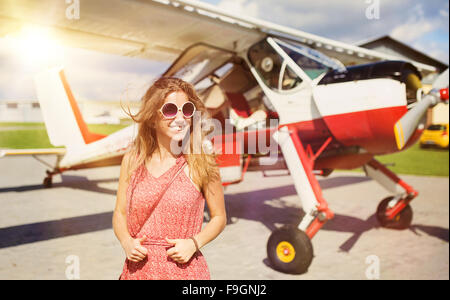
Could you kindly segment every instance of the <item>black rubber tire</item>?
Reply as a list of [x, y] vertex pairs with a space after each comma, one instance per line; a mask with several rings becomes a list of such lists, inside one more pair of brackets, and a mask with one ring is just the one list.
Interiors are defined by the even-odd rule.
[[392, 229], [403, 230], [409, 228], [412, 222], [413, 217], [413, 213], [412, 208], [408, 205], [392, 220], [388, 220], [385, 214], [386, 210], [387, 210], [388, 204], [394, 197], [390, 196], [382, 200], [378, 206], [376, 216], [378, 221], [382, 227]]
[[44, 178], [43, 182], [43, 186], [46, 188], [51, 188], [52, 186], [52, 177], [48, 177]]
[[[272, 232], [267, 244], [267, 255], [271, 264], [275, 269], [284, 273], [295, 274], [303, 274], [308, 270], [313, 258], [313, 247], [311, 241], [306, 233], [291, 225], [285, 226]], [[289, 242], [295, 248], [295, 257], [291, 262], [287, 263], [282, 261], [278, 258], [276, 249], [277, 249], [278, 244], [283, 241]]]

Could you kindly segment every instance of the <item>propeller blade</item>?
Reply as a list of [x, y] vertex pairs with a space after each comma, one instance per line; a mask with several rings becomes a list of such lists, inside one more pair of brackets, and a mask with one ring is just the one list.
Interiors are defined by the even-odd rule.
[[401, 150], [405, 145], [409, 139], [414, 133], [420, 121], [430, 106], [431, 106], [436, 102], [434, 97], [431, 95], [427, 95], [413, 108], [409, 111], [395, 124], [394, 129], [395, 136], [398, 149]]
[[438, 76], [438, 77], [433, 83], [432, 88], [438, 90], [446, 88], [449, 86], [449, 69], [446, 70]]
[[433, 84], [433, 89], [420, 101], [399, 120], [394, 126], [394, 132], [398, 149], [400, 150], [403, 149], [406, 144], [411, 137], [414, 133], [422, 118], [429, 108], [439, 103], [440, 99], [445, 100], [444, 96], [448, 98], [449, 74], [448, 69], [437, 78]]

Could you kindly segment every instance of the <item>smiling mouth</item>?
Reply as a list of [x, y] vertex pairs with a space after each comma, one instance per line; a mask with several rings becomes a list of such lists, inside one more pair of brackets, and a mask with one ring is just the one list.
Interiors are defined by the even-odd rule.
[[178, 133], [183, 132], [187, 127], [188, 126], [171, 126], [169, 127], [173, 132]]

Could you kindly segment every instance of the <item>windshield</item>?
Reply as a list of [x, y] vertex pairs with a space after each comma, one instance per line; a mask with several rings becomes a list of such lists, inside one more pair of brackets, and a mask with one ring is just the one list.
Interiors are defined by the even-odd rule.
[[434, 125], [430, 125], [427, 129], [427, 130], [434, 131], [442, 131], [446, 130], [446, 126], [445, 125], [437, 124], [432, 124]]
[[253, 65], [263, 81], [264, 81], [265, 85], [276, 91], [293, 89], [301, 84], [302, 80], [286, 63], [283, 59], [265, 39], [251, 46], [248, 53], [249, 59], [252, 65]]
[[274, 39], [276, 42], [303, 71], [312, 79], [314, 79], [321, 75], [321, 74], [326, 73], [331, 70], [345, 71], [345, 66], [341, 63], [330, 58], [320, 52], [305, 46], [296, 43], [290, 42], [290, 43], [282, 41], [278, 39]]

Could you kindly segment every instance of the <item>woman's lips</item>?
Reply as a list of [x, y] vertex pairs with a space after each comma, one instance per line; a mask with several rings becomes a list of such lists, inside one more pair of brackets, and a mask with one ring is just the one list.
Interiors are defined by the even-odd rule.
[[176, 133], [179, 133], [184, 131], [187, 127], [188, 126], [169, 126], [170, 130]]

